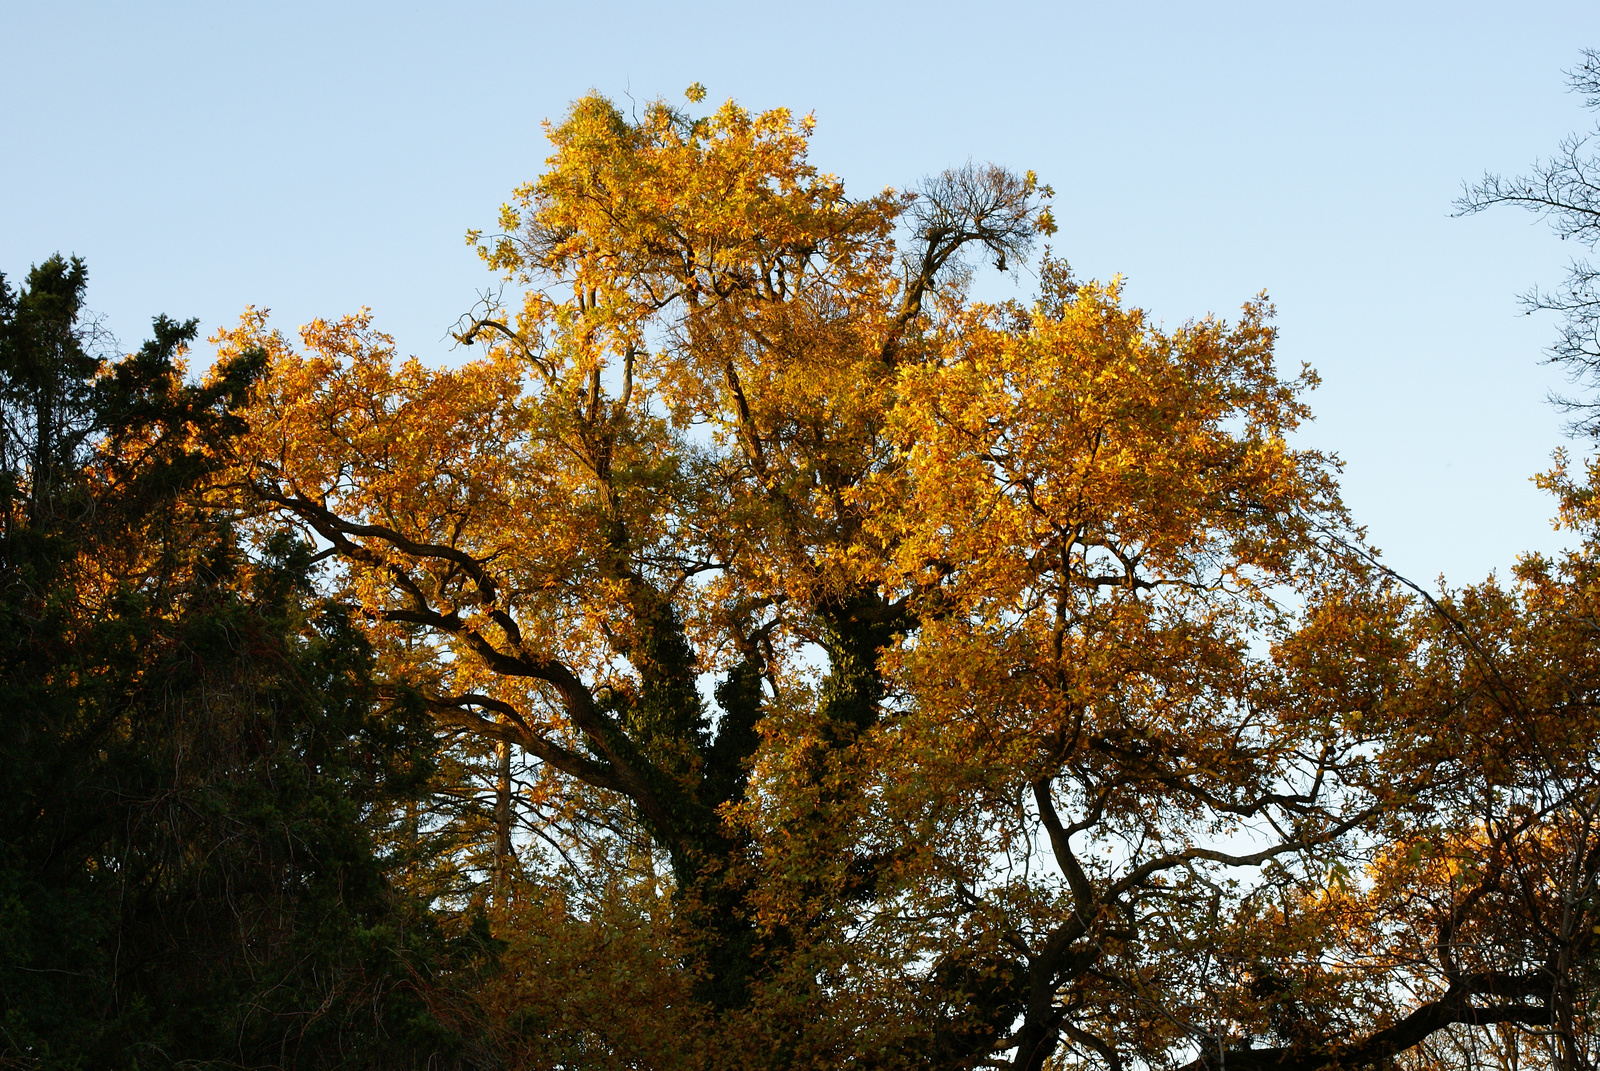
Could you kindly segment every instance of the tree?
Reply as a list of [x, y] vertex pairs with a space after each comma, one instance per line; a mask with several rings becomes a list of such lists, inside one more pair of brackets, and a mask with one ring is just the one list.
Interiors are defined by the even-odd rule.
[[[1462, 857], [1536, 843], [1586, 859], [1593, 832], [1548, 808], [1501, 831], [1492, 759], [1544, 761], [1553, 706], [1536, 704], [1538, 730], [1514, 739], [1489, 715], [1500, 678], [1464, 660], [1491, 627], [1537, 630], [1534, 598], [1499, 597], [1502, 617], [1444, 630], [1373, 562], [1338, 503], [1333, 459], [1289, 444], [1315, 376], [1278, 377], [1268, 302], [1166, 331], [1045, 252], [1036, 304], [973, 302], [966, 291], [974, 257], [1016, 265], [1052, 227], [1048, 186], [993, 166], [953, 169], [911, 191], [854, 200], [806, 160], [810, 119], [725, 105], [705, 118], [656, 102], [635, 119], [591, 95], [552, 128], [549, 169], [502, 210], [500, 236], [471, 235], [489, 265], [526, 290], [515, 308], [488, 301], [464, 320], [458, 337], [486, 354], [450, 371], [403, 362], [365, 314], [306, 326], [299, 350], [254, 311], [218, 338], [223, 356], [266, 354], [235, 487], [274, 516], [299, 523], [340, 566], [331, 581], [392, 673], [418, 684], [442, 732], [516, 751], [524, 829], [517, 887], [495, 914], [511, 965], [487, 998], [507, 1009], [502, 1036], [529, 1063], [583, 1067], [1016, 1066], [1377, 1067], [1465, 1025], [1583, 1023], [1592, 983], [1574, 965], [1559, 995], [1523, 960], [1463, 966], [1438, 912], [1464, 935], [1469, 914], [1499, 937], [1538, 926], [1492, 915], [1501, 884], [1455, 901]], [[1451, 757], [1457, 712], [1470, 707], [1470, 760]], [[1593, 737], [1568, 736], [1563, 771], [1592, 759]], [[1573, 938], [1563, 963], [1590, 963], [1592, 944]], [[1533, 688], [1533, 653], [1505, 688]]]
[[[1458, 215], [1473, 214], [1497, 205], [1517, 206], [1545, 218], [1563, 240], [1572, 239], [1592, 252], [1600, 241], [1600, 158], [1594, 154], [1590, 133], [1567, 136], [1548, 160], [1536, 161], [1528, 175], [1509, 178], [1490, 172], [1478, 184], [1469, 186], [1456, 204]], [[1554, 293], [1533, 288], [1520, 299], [1527, 312], [1552, 311], [1562, 314], [1561, 334], [1550, 352], [1550, 360], [1566, 366], [1573, 378], [1591, 387], [1600, 386], [1600, 272], [1584, 258], [1573, 259], [1564, 285]], [[1586, 49], [1581, 64], [1567, 74], [1571, 90], [1584, 96], [1587, 108], [1600, 110], [1600, 51]], [[1596, 402], [1569, 398], [1564, 403], [1580, 414], [1577, 426], [1591, 432], [1600, 427]]]
[[471, 947], [452, 948], [437, 919], [394, 887], [386, 835], [398, 806], [424, 790], [435, 746], [417, 707], [377, 701], [370, 648], [344, 615], [311, 593], [310, 550], [284, 535], [247, 540], [201, 495], [244, 425], [238, 412], [261, 362], [249, 356], [218, 365], [204, 384], [184, 382], [182, 356], [196, 325], [157, 318], [152, 341], [121, 359], [105, 359], [83, 314], [84, 262], [53, 257], [36, 266], [16, 293], [0, 278], [0, 655], [0, 1065], [27, 1068], [204, 1066], [397, 1067], [463, 1047], [435, 978], [470, 965]]

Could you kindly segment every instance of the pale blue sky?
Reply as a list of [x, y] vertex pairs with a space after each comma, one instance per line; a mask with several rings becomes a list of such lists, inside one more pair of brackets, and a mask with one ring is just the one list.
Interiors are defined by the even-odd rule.
[[1466, 582], [1511, 564], [1518, 550], [1555, 547], [1547, 502], [1527, 481], [1562, 441], [1560, 418], [1542, 399], [1561, 377], [1537, 362], [1556, 325], [1520, 315], [1513, 296], [1534, 283], [1557, 284], [1570, 250], [1520, 214], [1450, 219], [1450, 200], [1486, 167], [1515, 172], [1590, 120], [1560, 74], [1600, 40], [1600, 3], [1492, 4], [620, 4], [99, 4], [0, 0], [0, 91], [6, 123], [0, 167], [0, 269], [13, 278], [56, 249], [88, 258], [92, 303], [127, 347], [137, 344], [154, 313], [200, 317], [208, 333], [251, 303], [272, 308], [280, 327], [369, 305], [406, 352], [447, 360], [446, 329], [490, 280], [461, 239], [466, 228], [489, 225], [512, 187], [536, 175], [547, 152], [538, 125], [588, 88], [644, 100], [702, 81], [713, 98], [817, 113], [813, 159], [859, 193], [910, 182], [970, 157], [1035, 170], [1058, 190], [1056, 247], [1083, 276], [1126, 275], [1130, 297], [1170, 323], [1232, 309], [1263, 288], [1277, 301], [1285, 368], [1308, 360], [1324, 375], [1305, 440], [1346, 458], [1345, 497], [1393, 565], [1418, 579]]

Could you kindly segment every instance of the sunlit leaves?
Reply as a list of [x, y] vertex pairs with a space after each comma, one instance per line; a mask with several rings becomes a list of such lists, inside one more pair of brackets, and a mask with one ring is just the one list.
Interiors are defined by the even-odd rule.
[[[447, 371], [400, 359], [364, 315], [307, 326], [297, 349], [253, 313], [220, 339], [226, 352], [268, 355], [238, 486], [318, 537], [338, 564], [329, 583], [360, 609], [390, 666], [425, 687], [442, 727], [519, 746], [532, 764], [523, 804], [559, 880], [524, 876], [527, 901], [550, 904], [554, 922], [502, 911], [534, 973], [577, 988], [556, 1002], [509, 983], [498, 999], [539, 1003], [552, 1036], [596, 1045], [610, 992], [713, 1035], [728, 1066], [847, 1064], [871, 1049], [915, 1066], [965, 1067], [1003, 1054], [1032, 1069], [1051, 1059], [1168, 1064], [1275, 1033], [1284, 1070], [1372, 1060], [1344, 1036], [1382, 1048], [1407, 1007], [1441, 1008], [1452, 969], [1426, 943], [1499, 851], [1538, 884], [1590, 842], [1515, 809], [1533, 784], [1580, 784], [1593, 738], [1553, 717], [1589, 656], [1566, 605], [1590, 584], [1586, 557], [1524, 564], [1516, 591], [1489, 585], [1426, 605], [1386, 577], [1339, 504], [1333, 457], [1295, 445], [1313, 373], [1280, 374], [1267, 299], [1170, 329], [1124, 301], [1119, 284], [1080, 283], [1047, 251], [1035, 305], [974, 303], [967, 291], [976, 263], [1013, 267], [1054, 224], [1038, 176], [972, 164], [858, 201], [808, 160], [811, 119], [727, 103], [700, 117], [659, 101], [630, 114], [593, 94], [548, 128], [555, 153], [501, 212], [500, 234], [470, 238], [521, 298], [481, 303], [456, 334], [482, 354]], [[628, 931], [615, 962], [592, 966], [601, 923]], [[1556, 476], [1576, 520], [1591, 500]], [[629, 1034], [604, 1059], [649, 1047]]]

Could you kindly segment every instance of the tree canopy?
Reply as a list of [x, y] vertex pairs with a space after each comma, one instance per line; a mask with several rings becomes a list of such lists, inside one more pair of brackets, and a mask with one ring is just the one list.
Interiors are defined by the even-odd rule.
[[[1579, 548], [1470, 587], [1427, 592], [1387, 570], [1339, 499], [1337, 458], [1297, 444], [1315, 373], [1279, 368], [1269, 299], [1172, 327], [1126, 301], [1119, 281], [1080, 281], [1050, 249], [1052, 190], [1031, 174], [969, 163], [904, 189], [857, 198], [808, 160], [811, 118], [726, 104], [699, 116], [700, 86], [629, 113], [593, 93], [548, 128], [554, 154], [471, 243], [501, 282], [456, 328], [471, 358], [445, 366], [402, 358], [366, 311], [283, 334], [256, 308], [214, 338], [219, 361], [201, 382], [185, 382], [179, 357], [194, 328], [162, 319], [142, 353], [108, 363], [83, 346], [81, 262], [47, 261], [19, 296], [3, 288], [8, 648], [4, 830], [5, 1058], [22, 1066], [156, 1065], [723, 1069], [979, 1067], [1284, 1071], [1594, 1066], [1600, 931], [1599, 468], [1564, 458], [1544, 477]], [[988, 266], [1038, 277], [1031, 300], [977, 301], [972, 280]]]
[[1365, 1067], [1432, 1058], [1482, 1031], [1572, 1068], [1588, 1059], [1596, 841], [1593, 714], [1566, 600], [1582, 598], [1591, 553], [1525, 563], [1515, 580], [1421, 601], [1377, 564], [1338, 500], [1333, 458], [1292, 445], [1313, 374], [1279, 375], [1267, 299], [1168, 331], [1123, 301], [1118, 284], [1081, 283], [1046, 249], [1035, 303], [973, 301], [968, 286], [974, 264], [1018, 265], [1053, 227], [1048, 186], [997, 167], [958, 167], [907, 191], [856, 199], [807, 161], [810, 119], [725, 105], [703, 118], [661, 102], [633, 117], [591, 95], [552, 128], [549, 167], [502, 209], [499, 235], [469, 237], [521, 299], [484, 302], [457, 334], [484, 355], [450, 370], [403, 362], [365, 314], [307, 326], [297, 347], [253, 313], [219, 338], [224, 356], [265, 353], [269, 368], [251, 407], [238, 489], [303, 527], [340, 565], [331, 580], [392, 673], [416, 683], [441, 728], [518, 758], [515, 807], [528, 822], [496, 918], [526, 959], [499, 999], [540, 1007], [523, 1058], [565, 1066], [1125, 1066]]

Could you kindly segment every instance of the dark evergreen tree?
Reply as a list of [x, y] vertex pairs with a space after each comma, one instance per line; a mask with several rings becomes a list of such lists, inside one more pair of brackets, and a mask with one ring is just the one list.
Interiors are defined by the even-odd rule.
[[260, 362], [249, 355], [215, 369], [202, 386], [184, 380], [181, 355], [196, 326], [158, 317], [152, 340], [134, 355], [104, 360], [84, 319], [85, 264], [56, 256], [35, 267], [19, 290], [0, 280], [0, 976], [0, 1066], [52, 1068], [443, 1066], [473, 1051], [466, 1007], [446, 983], [472, 970], [486, 947], [471, 931], [451, 930], [388, 879], [386, 868], [406, 863], [398, 815], [427, 788], [435, 746], [423, 712], [403, 689], [379, 689], [369, 647], [340, 611], [315, 597], [311, 549], [284, 534], [245, 539], [205, 492], [239, 428], [237, 413]]

